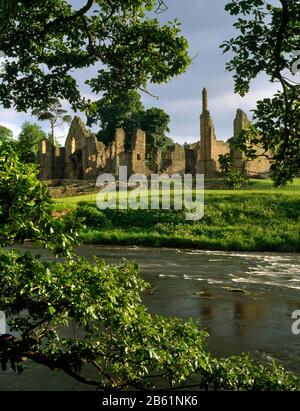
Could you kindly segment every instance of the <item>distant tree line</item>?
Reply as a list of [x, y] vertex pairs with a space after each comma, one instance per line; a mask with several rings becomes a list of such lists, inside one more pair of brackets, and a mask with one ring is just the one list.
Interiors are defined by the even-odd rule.
[[0, 125], [0, 144], [7, 143], [17, 151], [20, 158], [23, 163], [32, 163], [36, 162], [36, 157], [37, 155], [39, 142], [43, 139], [47, 138], [46, 134], [41, 128], [38, 124], [27, 121], [23, 123], [18, 139], [14, 139], [13, 132], [8, 128], [4, 126]]

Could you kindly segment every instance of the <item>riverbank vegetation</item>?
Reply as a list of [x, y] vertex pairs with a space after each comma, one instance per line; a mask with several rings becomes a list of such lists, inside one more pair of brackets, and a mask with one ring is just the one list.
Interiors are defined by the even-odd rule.
[[250, 185], [239, 191], [231, 190], [206, 190], [205, 197], [205, 209], [204, 218], [198, 221], [186, 221], [184, 211], [178, 210], [98, 210], [96, 206], [96, 194], [91, 195], [56, 199], [54, 208], [56, 212], [77, 208], [76, 214], [84, 220], [86, 228], [81, 231], [80, 236], [81, 241], [88, 244], [116, 244], [163, 247], [202, 248], [200, 249], [235, 251], [257, 251], [300, 252], [300, 179], [296, 179], [293, 185], [278, 189], [271, 185], [269, 180], [252, 181]]

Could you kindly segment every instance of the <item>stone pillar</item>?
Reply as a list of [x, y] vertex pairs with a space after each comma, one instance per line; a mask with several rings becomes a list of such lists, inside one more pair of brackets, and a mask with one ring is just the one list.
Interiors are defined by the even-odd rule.
[[202, 94], [202, 111], [203, 113], [207, 111], [208, 111], [208, 95], [207, 90], [208, 89], [204, 88]]
[[203, 108], [202, 113], [200, 117], [200, 131], [201, 139], [200, 137], [201, 144], [200, 153], [200, 157], [198, 160], [197, 172], [203, 174], [207, 177], [214, 177], [216, 173], [216, 164], [213, 158], [212, 154], [214, 147], [216, 143], [216, 138], [214, 126], [210, 113], [208, 109], [208, 94], [206, 89], [204, 88], [202, 92], [202, 98]]

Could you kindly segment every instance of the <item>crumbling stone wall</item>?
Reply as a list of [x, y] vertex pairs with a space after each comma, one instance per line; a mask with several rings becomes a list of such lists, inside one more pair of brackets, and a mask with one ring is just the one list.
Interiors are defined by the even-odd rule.
[[169, 148], [162, 162], [161, 171], [164, 173], [171, 175], [176, 173], [180, 174], [184, 174], [185, 172], [185, 166], [186, 162], [185, 151], [184, 147], [176, 143], [177, 144], [175, 144]]
[[59, 179], [64, 178], [65, 172], [65, 148], [56, 146], [54, 149], [54, 155], [53, 172], [52, 174], [54, 179]]
[[46, 139], [43, 139], [43, 140], [39, 142], [39, 148], [38, 152], [37, 161], [39, 165], [39, 178], [42, 180], [48, 180], [52, 178], [53, 174], [53, 156], [54, 148], [52, 144]]
[[191, 145], [186, 144], [184, 147], [185, 151], [185, 173], [187, 174], [191, 174], [195, 175], [197, 171], [196, 169], [197, 163], [197, 155], [198, 151], [200, 154], [201, 147], [200, 149], [201, 145], [199, 141], [198, 143], [190, 144]]
[[[247, 162], [245, 172], [250, 177], [268, 177], [270, 170], [270, 162], [268, 158], [264, 157], [259, 157], [252, 161]], [[234, 122], [234, 138], [237, 138], [243, 129], [245, 129], [250, 122], [246, 114], [240, 109], [237, 109], [236, 116]], [[243, 155], [240, 150], [236, 149], [231, 142], [230, 153], [233, 160], [233, 164], [239, 169], [243, 168], [243, 163], [245, 159]], [[256, 151], [258, 155], [263, 154], [263, 150], [256, 146]]]
[[98, 141], [96, 135], [90, 135], [86, 140], [86, 144], [83, 150], [83, 155], [86, 159], [86, 168], [84, 172], [85, 179], [97, 179], [97, 170], [100, 168], [104, 168], [106, 164], [107, 160], [106, 146], [102, 142]]
[[151, 169], [153, 173], [157, 174], [160, 172], [162, 165], [162, 152], [161, 148], [157, 147], [155, 147], [152, 154], [151, 165]]
[[216, 167], [214, 171], [215, 171], [216, 175], [219, 175], [221, 172], [221, 170], [219, 162], [219, 157], [220, 155], [224, 155], [230, 153], [230, 144], [221, 140], [217, 140], [213, 146], [212, 149], [212, 157], [216, 163]]
[[64, 177], [65, 169], [65, 149], [62, 147], [55, 146], [52, 142], [44, 138], [39, 144], [37, 159], [39, 166], [39, 178], [42, 180], [59, 179]]
[[130, 174], [143, 174], [149, 176], [151, 172], [146, 165], [146, 133], [138, 128], [134, 134], [132, 138], [132, 149], [130, 153], [130, 159], [129, 170], [128, 170]]
[[[107, 172], [118, 176], [119, 166], [128, 166], [128, 174], [143, 174], [148, 176], [152, 173], [182, 174], [186, 173], [199, 173], [204, 174], [206, 178], [217, 177], [221, 176], [219, 161], [219, 155], [230, 153], [236, 166], [241, 166], [243, 159], [242, 154], [227, 142], [217, 140], [213, 121], [208, 108], [208, 95], [205, 88], [202, 94], [203, 109], [200, 118], [200, 141], [193, 144], [181, 146], [177, 143], [171, 146], [163, 154], [159, 148], [154, 150], [151, 161], [146, 162], [147, 155], [146, 148], [147, 137], [144, 131], [138, 129], [132, 137], [130, 149], [126, 148], [126, 137], [123, 129], [117, 129], [113, 143], [106, 145], [98, 140], [96, 136], [89, 132], [80, 118], [76, 116], [73, 120], [66, 140], [65, 147], [56, 147], [48, 140], [40, 141], [38, 156], [38, 162], [40, 166], [40, 180], [62, 179], [77, 180], [95, 180], [100, 173]], [[252, 176], [269, 172], [270, 164], [266, 158], [261, 158], [247, 164], [247, 173]], [[246, 115], [242, 110], [238, 110], [234, 123], [234, 136], [238, 135], [242, 129], [246, 127], [249, 121]]]

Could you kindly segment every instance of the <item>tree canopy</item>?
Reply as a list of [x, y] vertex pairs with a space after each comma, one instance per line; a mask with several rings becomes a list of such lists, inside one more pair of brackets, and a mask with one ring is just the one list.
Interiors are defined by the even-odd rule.
[[0, 141], [3, 142], [11, 142], [13, 139], [13, 131], [8, 128], [4, 126], [0, 125]]
[[236, 37], [224, 42], [221, 46], [225, 52], [233, 52], [233, 57], [227, 65], [227, 70], [234, 72], [235, 91], [243, 96], [249, 92], [253, 80], [260, 74], [265, 73], [271, 82], [278, 84], [279, 89], [273, 97], [258, 101], [253, 117], [253, 124], [243, 131], [235, 142], [236, 147], [240, 148], [251, 161], [257, 157], [256, 146], [263, 149], [263, 155], [271, 159], [272, 165], [273, 178], [276, 185], [284, 184], [293, 179], [300, 171], [300, 86], [297, 82], [295, 75], [299, 67], [300, 27], [300, 5], [298, 0], [280, 0], [277, 5], [270, 1], [258, 0], [234, 0], [226, 5], [226, 9], [232, 16], [239, 16], [234, 26], [240, 33]]
[[145, 131], [147, 136], [147, 153], [150, 158], [154, 148], [156, 147], [163, 149], [173, 141], [165, 135], [169, 130], [170, 117], [164, 110], [157, 108], [151, 108], [146, 110], [142, 103], [140, 94], [133, 90], [121, 93], [112, 98], [107, 96], [93, 104], [93, 115], [89, 116], [88, 121], [89, 126], [95, 123], [99, 124], [101, 128], [98, 134], [98, 138], [106, 144], [114, 140], [116, 128], [124, 128], [127, 138], [126, 142], [128, 147], [130, 147], [131, 138], [135, 130], [139, 128]]
[[[160, 84], [185, 71], [191, 61], [187, 53], [188, 44], [185, 38], [180, 35], [180, 25], [178, 21], [162, 24], [149, 13], [161, 10], [163, 0], [86, 0], [86, 4], [76, 11], [70, 1], [62, 0], [18, 1], [0, 0], [1, 13], [0, 18], [0, 48], [7, 57], [5, 72], [0, 74], [0, 103], [6, 108], [14, 107], [19, 112], [51, 105], [55, 99], [65, 99], [71, 103], [73, 109], [87, 109], [88, 100], [81, 96], [77, 79], [74, 75], [74, 70], [80, 71], [82, 77], [94, 93], [108, 93], [112, 95], [116, 92], [139, 88], [144, 89], [150, 83]], [[94, 67], [97, 73], [94, 77], [89, 78], [85, 68]]]
[[173, 143], [172, 139], [166, 136], [166, 133], [170, 131], [169, 128], [170, 116], [163, 110], [159, 108], [150, 108], [144, 112], [142, 116], [140, 122], [140, 128], [146, 132], [147, 138], [147, 150], [148, 154], [152, 157], [152, 153], [154, 148], [166, 149], [169, 145]]
[[39, 109], [33, 110], [32, 114], [37, 117], [41, 121], [49, 121], [51, 128], [51, 139], [54, 144], [56, 140], [55, 135], [55, 128], [60, 127], [65, 123], [70, 124], [72, 120], [72, 116], [67, 114], [67, 110], [65, 110], [59, 100], [55, 100], [50, 106], [45, 105]]
[[19, 153], [20, 160], [24, 163], [35, 163], [38, 151], [39, 143], [42, 139], [46, 138], [46, 135], [38, 124], [34, 123], [31, 123], [27, 121], [22, 126], [21, 132], [18, 137], [18, 141], [16, 143], [16, 147]]
[[131, 90], [127, 92], [121, 92], [117, 95], [113, 97], [109, 96], [104, 97], [93, 104], [93, 115], [88, 117], [88, 126], [95, 124], [99, 125], [100, 129], [98, 136], [99, 139], [106, 144], [114, 140], [116, 128], [124, 128], [127, 134], [131, 134], [139, 125], [139, 119], [144, 110], [140, 95], [135, 91]]

